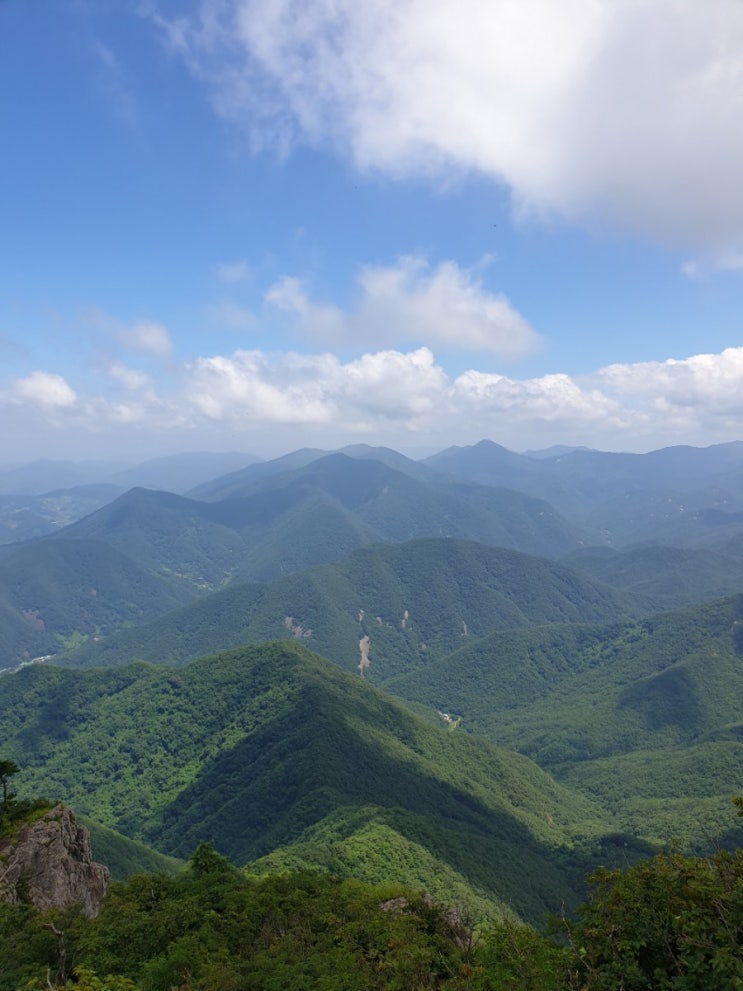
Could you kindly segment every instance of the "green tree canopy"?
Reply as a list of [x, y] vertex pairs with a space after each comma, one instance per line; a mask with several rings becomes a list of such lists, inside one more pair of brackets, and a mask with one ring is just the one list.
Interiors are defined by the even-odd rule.
[[0, 759], [0, 787], [2, 787], [3, 798], [2, 801], [3, 806], [7, 806], [8, 802], [12, 799], [14, 793], [9, 790], [9, 779], [21, 770], [16, 763], [11, 760], [5, 759]]

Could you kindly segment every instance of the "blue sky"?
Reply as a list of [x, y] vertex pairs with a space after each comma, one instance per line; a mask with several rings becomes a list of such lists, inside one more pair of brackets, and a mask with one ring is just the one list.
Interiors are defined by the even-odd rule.
[[612, 450], [644, 450], [676, 443], [703, 445], [743, 438], [743, 10], [735, 0], [641, 0], [623, 5], [607, 0], [373, 0], [105, 0], [0, 0], [0, 203], [0, 462], [45, 457], [142, 457], [191, 449], [245, 450], [268, 457], [303, 445], [384, 444], [415, 454], [489, 437], [516, 450], [577, 443]]

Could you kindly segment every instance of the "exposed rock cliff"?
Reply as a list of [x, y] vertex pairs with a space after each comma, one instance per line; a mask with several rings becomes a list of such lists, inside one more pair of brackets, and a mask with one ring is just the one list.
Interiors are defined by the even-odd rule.
[[72, 811], [65, 806], [57, 806], [35, 821], [21, 827], [11, 839], [0, 839], [0, 899], [13, 904], [23, 901], [31, 901], [41, 912], [51, 907], [65, 907], [75, 904], [80, 905], [84, 914], [89, 917], [97, 915], [108, 885], [109, 871], [102, 865], [92, 862], [89, 833], [84, 827], [78, 824]]

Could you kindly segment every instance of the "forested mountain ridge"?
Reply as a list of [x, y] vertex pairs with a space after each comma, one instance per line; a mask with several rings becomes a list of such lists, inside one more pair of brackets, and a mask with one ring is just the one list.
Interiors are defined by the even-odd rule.
[[639, 615], [641, 611], [632, 596], [613, 591], [551, 561], [463, 540], [428, 538], [401, 544], [376, 544], [359, 549], [341, 561], [292, 575], [266, 586], [235, 585], [149, 624], [100, 641], [85, 644], [64, 659], [64, 663], [89, 666], [127, 663], [137, 659], [180, 665], [202, 654], [250, 642], [292, 636], [349, 670], [359, 671], [377, 683], [409, 669], [422, 666], [473, 639], [495, 631], [536, 623], [614, 620]]
[[0, 466], [0, 496], [44, 496], [57, 491], [74, 490], [80, 487], [112, 486], [122, 491], [138, 485], [178, 492], [192, 488], [217, 476], [260, 461], [255, 455], [233, 452], [205, 452], [185, 452], [147, 459], [135, 464], [124, 460], [98, 460], [66, 461], [43, 459], [23, 464]]
[[[362, 447], [333, 455], [305, 450], [206, 485], [203, 498], [134, 489], [52, 538], [0, 549], [0, 613], [4, 649], [16, 656], [51, 652], [94, 670], [68, 670], [49, 662], [0, 678], [0, 753], [19, 763], [27, 790], [69, 797], [91, 824], [94, 854], [123, 877], [131, 870], [173, 870], [191, 856], [184, 878], [147, 877], [114, 890], [110, 919], [97, 931], [69, 928], [79, 960], [107, 966], [121, 988], [222, 990], [251, 971], [289, 986], [296, 976], [293, 927], [306, 904], [323, 915], [301, 916], [301, 986], [362, 987], [402, 974], [408, 957], [396, 957], [397, 922], [384, 926], [374, 883], [411, 883], [483, 920], [510, 913], [541, 924], [546, 910], [577, 903], [587, 867], [630, 863], [664, 844], [718, 853], [701, 861], [674, 853], [593, 879], [592, 901], [570, 933], [580, 954], [507, 921], [482, 928], [466, 959], [447, 913], [408, 889], [384, 889], [412, 907], [399, 923], [425, 966], [399, 980], [442, 988], [612, 991], [631, 971], [644, 988], [671, 969], [675, 977], [703, 969], [706, 991], [712, 964], [695, 940], [701, 926], [714, 935], [719, 991], [734, 985], [740, 940], [734, 889], [741, 855], [724, 853], [743, 839], [730, 824], [729, 795], [741, 791], [743, 759], [742, 595], [659, 613], [652, 611], [742, 589], [736, 445], [698, 455], [682, 449], [624, 458], [577, 451], [530, 459], [484, 444], [469, 453], [490, 458], [499, 472], [480, 485], [386, 450]], [[22, 937], [32, 921], [0, 911], [0, 933], [17, 961], [54, 960], [54, 943]], [[525, 492], [539, 475], [579, 522], [571, 523], [544, 501], [499, 486], [520, 480]], [[240, 903], [240, 932], [272, 932], [268, 951], [259, 935], [216, 947]], [[0, 959], [0, 991], [21, 986]], [[240, 878], [203, 840], [230, 856], [250, 878]], [[357, 923], [365, 936], [344, 941]], [[626, 933], [621, 954], [610, 940]], [[130, 922], [148, 916], [147, 932]], [[725, 910], [724, 941], [717, 911]], [[539, 558], [512, 549], [542, 550]]]
[[291, 474], [333, 455], [339, 455], [350, 459], [376, 462], [401, 473], [424, 482], [437, 480], [439, 473], [420, 462], [407, 457], [390, 448], [360, 444], [346, 447], [334, 452], [315, 449], [301, 449], [275, 459], [247, 466], [237, 471], [211, 479], [186, 493], [191, 498], [207, 501], [216, 501], [248, 495], [260, 490], [271, 478], [276, 479], [279, 485], [284, 484]]
[[[681, 546], [718, 546], [743, 532], [738, 514], [743, 511], [743, 446], [739, 443], [721, 444], [709, 448], [676, 447], [635, 455], [572, 448], [552, 454], [549, 452], [518, 454], [487, 440], [470, 447], [451, 448], [418, 462], [389, 449], [360, 444], [337, 452], [306, 448], [266, 462], [257, 462], [252, 455], [182, 454], [153, 460], [132, 468], [92, 463], [69, 464], [40, 463], [4, 471], [5, 488], [0, 488], [0, 540], [23, 539], [55, 530], [95, 508], [105, 500], [104, 490], [108, 486], [110, 500], [122, 487], [143, 486], [188, 495], [194, 500], [220, 501], [296, 484], [303, 472], [328, 459], [375, 462], [428, 488], [436, 488], [452, 497], [451, 485], [500, 488], [545, 501], [592, 542], [626, 546], [640, 542], [677, 544]], [[511, 542], [517, 534], [512, 532], [506, 544], [532, 553], [539, 553], [533, 546]], [[454, 531], [456, 535], [504, 543], [473, 532]], [[373, 539], [408, 539], [417, 534], [407, 531], [402, 538], [389, 538], [378, 531]], [[240, 467], [228, 475], [218, 475], [220, 467]], [[540, 553], [553, 554], [553, 549], [545, 544]], [[478, 512], [478, 500], [469, 509]]]
[[[679, 532], [679, 547], [590, 548], [591, 530], [568, 523], [545, 502], [499, 486], [471, 484], [391, 452], [361, 447], [344, 454], [303, 451], [212, 483], [213, 502], [137, 488], [53, 536], [0, 552], [1, 647], [12, 660], [48, 653], [78, 665], [122, 665], [138, 658], [175, 666], [219, 650], [286, 637], [319, 652], [352, 674], [397, 692], [435, 723], [437, 710], [459, 726], [455, 738], [475, 733], [527, 755], [566, 785], [565, 800], [585, 802], [575, 834], [593, 842], [607, 829], [607, 809], [624, 835], [695, 845], [718, 835], [743, 765], [738, 598], [659, 615], [657, 609], [741, 589], [736, 486], [738, 446], [697, 455], [681, 449], [644, 456], [594, 458], [588, 451], [531, 459], [486, 445], [477, 445], [500, 466], [498, 479], [545, 476], [567, 498], [579, 493], [585, 518], [624, 506], [617, 519], [635, 535]], [[499, 904], [497, 887], [472, 895], [472, 866], [460, 850], [455, 864], [443, 854], [461, 846], [461, 815], [454, 833], [438, 823], [433, 852], [423, 841], [435, 803], [429, 794], [424, 811], [386, 805], [362, 788], [348, 808], [317, 786], [299, 807], [271, 822], [266, 846], [239, 853], [272, 870], [309, 864], [353, 874], [360, 857], [372, 873], [389, 860], [424, 862], [435, 883]], [[142, 685], [155, 675], [140, 665], [136, 677], [91, 671], [89, 681], [56, 683], [57, 674], [22, 673], [21, 680], [41, 676], [54, 699], [34, 724], [17, 735], [18, 758], [35, 747], [32, 776], [69, 744], [87, 706], [107, 683], [149, 712]], [[278, 687], [264, 698], [267, 753], [279, 738], [324, 763], [316, 748], [330, 724], [340, 729], [331, 748], [366, 755], [355, 732], [338, 723], [339, 697], [307, 690], [301, 707]], [[187, 770], [164, 763], [189, 797], [171, 794], [177, 832], [189, 801], [206, 827], [212, 822], [204, 795], [232, 773], [235, 756], [220, 736]], [[106, 822], [132, 832], [121, 807], [147, 762], [144, 749], [132, 763], [128, 744], [117, 752], [104, 745], [105, 767], [91, 754], [89, 793], [118, 805]], [[665, 480], [699, 509], [684, 515], [671, 500], [672, 525], [643, 514], [666, 499], [664, 488], [642, 488]], [[159, 809], [139, 837], [168, 843], [167, 850], [187, 856], [165, 824], [155, 825]], [[187, 744], [196, 712], [195, 694], [174, 719]], [[132, 739], [133, 705], [118, 716], [121, 738]], [[542, 873], [563, 871], [552, 847], [543, 852]], [[183, 701], [181, 675], [170, 672], [170, 691]], [[288, 778], [275, 787], [297, 795], [298, 781]], [[560, 466], [575, 455], [583, 458], [573, 475]], [[309, 739], [297, 734], [297, 722], [318, 727]], [[513, 545], [543, 550], [539, 558], [513, 550]], [[715, 549], [692, 546], [715, 533]], [[247, 757], [258, 790], [263, 779]], [[322, 816], [302, 819], [308, 805]], [[203, 679], [201, 690], [221, 694]], [[215, 760], [213, 773], [200, 760]]]
[[531, 457], [513, 452], [489, 440], [483, 440], [475, 445], [449, 448], [425, 459], [423, 463], [437, 470], [486, 485], [504, 485], [522, 491], [539, 492], [541, 496], [561, 505], [569, 498], [571, 506], [582, 498], [584, 509], [620, 489], [626, 492], [667, 488], [685, 492], [696, 491], [702, 484], [721, 493], [727, 485], [732, 491], [739, 491], [743, 466], [743, 442], [738, 441], [701, 448], [686, 446], [667, 447], [642, 454], [576, 449], [549, 457]]
[[333, 868], [369, 880], [409, 880], [411, 869], [434, 894], [456, 889], [458, 899], [480, 907], [511, 904], [518, 913], [535, 920], [574, 890], [590, 856], [571, 850], [578, 836], [597, 841], [607, 828], [597, 805], [556, 784], [527, 759], [422, 720], [378, 690], [295, 644], [265, 644], [208, 658], [178, 670], [139, 664], [125, 669], [83, 672], [39, 666], [0, 680], [0, 704], [5, 714], [0, 732], [0, 750], [23, 760], [25, 786], [36, 793], [67, 793], [77, 810], [167, 853], [186, 857], [201, 840], [209, 840], [240, 865], [269, 854], [285, 860]]
[[615, 453], [578, 449], [552, 457], [540, 458], [518, 455], [486, 439], [473, 446], [450, 448], [426, 459], [424, 463], [455, 478], [479, 484], [505, 486], [546, 500], [568, 519], [580, 522], [605, 542], [621, 548], [642, 542], [686, 546], [719, 546], [740, 533], [743, 528], [736, 514], [743, 510], [743, 441], [700, 448], [677, 446], [641, 454]]
[[663, 611], [727, 596], [743, 590], [743, 557], [730, 548], [727, 553], [705, 549], [686, 549], [669, 546], [644, 546], [635, 549], [620, 551], [607, 547], [592, 547], [579, 550], [562, 558], [562, 563], [603, 584], [629, 592], [648, 605], [648, 612]]
[[602, 801], [612, 812], [619, 828], [663, 841], [673, 838], [702, 845], [720, 834], [730, 795], [740, 789], [743, 764], [743, 596], [736, 596], [651, 617], [627, 625], [542, 627], [494, 634], [416, 672], [387, 683], [387, 688], [409, 699], [455, 713], [471, 731], [527, 754], [563, 781]]
[[153, 573], [130, 557], [99, 541], [89, 540], [31, 542], [12, 549], [0, 562], [0, 668], [11, 668], [21, 661], [40, 655], [57, 654], [89, 636], [103, 635], [169, 611], [191, 599], [193, 593], [180, 582]]
[[407, 886], [375, 886], [308, 872], [255, 879], [243, 877], [208, 845], [199, 845], [181, 877], [146, 875], [131, 878], [127, 884], [113, 885], [97, 920], [68, 919], [66, 933], [22, 905], [0, 910], [0, 940], [8, 952], [0, 973], [0, 991], [54, 991], [73, 984], [81, 991], [166, 991], [185, 986], [196, 991], [224, 991], [228, 988], [282, 989], [320, 987], [328, 991], [502, 991], [604, 991], [683, 987], [692, 991], [731, 991], [743, 978], [740, 944], [743, 931], [739, 892], [743, 869], [743, 854], [717, 853], [707, 859], [664, 854], [621, 871], [599, 871], [592, 877], [589, 897], [576, 918], [562, 915], [556, 932], [546, 937], [508, 917], [486, 925]]
[[53, 533], [102, 507], [133, 487], [140, 486], [182, 493], [220, 473], [244, 466], [256, 460], [254, 456], [243, 454], [223, 454], [207, 452], [196, 452], [151, 459], [139, 465], [126, 466], [112, 462], [64, 462], [42, 461], [0, 470], [0, 545], [33, 539]]
[[337, 454], [319, 459], [304, 468], [263, 478], [247, 493], [218, 501], [205, 502], [166, 492], [137, 488], [45, 539], [91, 539], [103, 541], [159, 574], [191, 586], [197, 592], [220, 587], [236, 580], [269, 580], [315, 565], [334, 561], [358, 547], [378, 541], [400, 542], [420, 536], [456, 536], [545, 556], [557, 556], [578, 548], [586, 534], [578, 527], [565, 521], [546, 503], [506, 490], [420, 481], [379, 462]]

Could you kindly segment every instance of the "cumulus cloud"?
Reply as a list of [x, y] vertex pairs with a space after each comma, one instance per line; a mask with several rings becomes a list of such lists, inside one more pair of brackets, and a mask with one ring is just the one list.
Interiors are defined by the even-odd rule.
[[618, 402], [598, 389], [585, 389], [569, 376], [564, 374], [550, 374], [537, 378], [518, 381], [499, 375], [470, 370], [462, 374], [453, 382], [452, 391], [462, 411], [469, 409], [476, 415], [481, 414], [513, 417], [522, 422], [536, 419], [546, 422], [589, 422], [593, 419], [609, 420], [619, 427], [625, 418]]
[[743, 418], [743, 347], [726, 349], [718, 354], [702, 354], [683, 359], [671, 359], [661, 362], [648, 362], [629, 364], [614, 364], [601, 369], [597, 374], [597, 380], [619, 397], [645, 402], [658, 411], [704, 411], [705, 415], [732, 414]]
[[282, 444], [330, 446], [360, 438], [393, 445], [424, 444], [433, 448], [490, 437], [516, 449], [567, 443], [638, 451], [671, 444], [709, 444], [738, 438], [743, 430], [743, 347], [667, 361], [609, 365], [581, 378], [558, 373], [522, 379], [472, 368], [455, 377], [449, 376], [429, 348], [371, 350], [347, 362], [330, 353], [301, 354], [247, 350], [201, 357], [176, 369], [172, 382], [158, 385], [142, 372], [116, 362], [107, 369], [116, 390], [92, 396], [55, 373], [36, 371], [9, 384], [0, 395], [9, 416], [45, 421], [56, 430], [103, 435], [108, 430], [146, 431], [149, 442], [159, 434], [164, 449], [171, 430], [220, 431], [220, 436], [260, 438], [264, 449], [272, 437], [284, 437]]
[[12, 386], [9, 393], [9, 399], [31, 404], [46, 410], [63, 409], [73, 407], [77, 398], [75, 392], [61, 375], [37, 370], [26, 377], [18, 380]]
[[286, 426], [296, 427], [309, 442], [327, 446], [323, 438], [351, 439], [359, 435], [404, 443], [405, 437], [436, 446], [454, 442], [470, 442], [487, 435], [513, 447], [535, 447], [562, 442], [635, 450], [677, 443], [712, 443], [736, 438], [743, 427], [743, 348], [667, 361], [608, 366], [580, 379], [557, 373], [523, 380], [471, 369], [452, 379], [439, 364], [427, 346], [411, 350], [377, 350], [345, 362], [332, 354], [266, 353], [258, 350], [200, 358], [186, 368], [177, 405], [181, 419], [196, 425], [202, 420], [261, 431]]
[[143, 321], [121, 331], [119, 335], [121, 343], [128, 349], [148, 354], [160, 358], [166, 358], [172, 351], [172, 342], [167, 328], [162, 323]]
[[326, 397], [324, 368], [333, 362], [332, 356], [305, 357], [288, 354], [278, 365], [272, 362], [269, 356], [259, 351], [239, 351], [230, 357], [220, 356], [198, 358], [189, 369], [189, 401], [198, 412], [213, 420], [245, 419], [264, 423], [329, 422], [333, 417], [335, 410], [331, 400]]
[[419, 417], [432, 414], [437, 401], [446, 390], [446, 375], [435, 363], [430, 350], [423, 348], [408, 354], [392, 351], [369, 354], [344, 364], [333, 354], [305, 355], [293, 353], [271, 356], [259, 351], [239, 351], [229, 357], [219, 356], [198, 359], [189, 370], [188, 396], [195, 409], [210, 419], [241, 420], [263, 423], [332, 425], [346, 429], [372, 429], [381, 420], [399, 421], [414, 430]]
[[198, 13], [172, 22], [157, 18], [168, 42], [211, 87], [217, 112], [244, 125], [257, 147], [273, 146], [285, 151], [298, 141], [338, 149], [362, 169], [380, 170], [394, 176], [427, 174], [439, 179], [474, 170], [509, 186], [518, 209], [583, 221], [599, 218], [666, 243], [711, 255], [743, 245], [743, 205], [738, 182], [743, 170], [743, 128], [739, 127], [743, 92], [743, 7], [738, 0], [635, 0], [627, 3], [605, 0], [463, 0], [456, 5], [447, 0], [329, 0], [202, 0]]
[[363, 346], [410, 345], [440, 345], [446, 348], [492, 352], [503, 358], [515, 358], [537, 350], [541, 339], [503, 294], [492, 294], [483, 287], [479, 273], [460, 268], [454, 261], [446, 261], [433, 268], [421, 256], [406, 256], [389, 266], [364, 266], [357, 275], [358, 298], [355, 307], [346, 314], [335, 306], [313, 303], [299, 279], [284, 276], [266, 293], [266, 301], [274, 307], [297, 315], [302, 331], [313, 339], [333, 344], [350, 343]]
[[108, 367], [108, 374], [128, 390], [137, 392], [144, 391], [151, 391], [152, 387], [152, 381], [149, 375], [137, 369], [133, 369], [118, 362], [115, 362]]
[[560, 429], [630, 431], [639, 421], [637, 411], [624, 409], [617, 399], [595, 387], [585, 388], [566, 375], [550, 375], [522, 381], [471, 370], [451, 381], [427, 347], [410, 352], [388, 350], [369, 353], [344, 363], [332, 354], [306, 355], [291, 353], [271, 356], [259, 351], [237, 351], [233, 355], [198, 359], [189, 369], [187, 395], [196, 413], [212, 420], [258, 424], [291, 424], [314, 425], [338, 431], [373, 433], [395, 425], [400, 431], [437, 437], [457, 434], [467, 437], [496, 434], [501, 436], [523, 426], [536, 430], [548, 425]]

